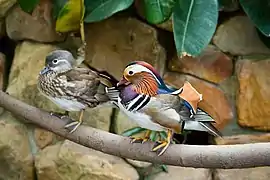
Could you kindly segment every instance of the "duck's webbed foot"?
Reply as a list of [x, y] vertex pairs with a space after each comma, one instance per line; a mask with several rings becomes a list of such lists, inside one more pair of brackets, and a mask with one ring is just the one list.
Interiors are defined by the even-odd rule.
[[71, 120], [71, 122], [67, 123], [64, 127], [64, 128], [69, 129], [70, 129], [69, 133], [73, 133], [75, 130], [76, 132], [76, 130], [82, 123], [83, 116], [84, 110], [81, 110], [79, 120], [77, 121]]
[[149, 140], [150, 138], [151, 130], [147, 130], [144, 136], [145, 137], [140, 138], [142, 137], [137, 138], [131, 137], [132, 141], [131, 139], [131, 143], [142, 143], [142, 144]]
[[152, 151], [157, 152], [159, 157], [161, 155], [167, 150], [167, 149], [169, 146], [171, 142], [172, 136], [172, 132], [173, 131], [169, 130], [168, 129], [167, 138], [166, 140], [156, 142], [156, 143], [152, 149]]

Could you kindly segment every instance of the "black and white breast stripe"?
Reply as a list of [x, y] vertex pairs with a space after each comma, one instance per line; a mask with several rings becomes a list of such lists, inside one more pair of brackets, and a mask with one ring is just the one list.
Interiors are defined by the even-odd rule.
[[126, 107], [127, 110], [130, 111], [137, 111], [141, 109], [146, 106], [149, 101], [150, 101], [151, 97], [149, 95], [139, 94], [137, 97], [130, 101]]

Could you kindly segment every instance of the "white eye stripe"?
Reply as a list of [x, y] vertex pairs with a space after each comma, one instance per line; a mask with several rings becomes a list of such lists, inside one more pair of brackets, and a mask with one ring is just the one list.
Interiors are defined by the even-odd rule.
[[59, 62], [63, 62], [67, 60], [63, 59], [59, 59], [55, 58], [52, 62], [54, 64], [58, 64]]
[[156, 77], [152, 71], [145, 67], [141, 65], [137, 64], [129, 66], [128, 71], [129, 73], [129, 71], [133, 71], [133, 74], [141, 72], [147, 72], [153, 75], [153, 76], [160, 85], [161, 83]]

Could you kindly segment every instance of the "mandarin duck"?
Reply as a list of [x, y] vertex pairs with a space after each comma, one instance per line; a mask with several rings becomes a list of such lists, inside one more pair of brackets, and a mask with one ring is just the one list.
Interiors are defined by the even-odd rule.
[[87, 69], [89, 68], [78, 67], [80, 63], [84, 60], [84, 46], [79, 49], [77, 60], [72, 55], [69, 51], [63, 50], [56, 50], [47, 55], [45, 62], [45, 67], [41, 70], [39, 74], [37, 86], [40, 92], [66, 112], [64, 114], [58, 113], [50, 113], [53, 115], [57, 116], [61, 118], [68, 116], [68, 112], [73, 111], [79, 111], [80, 115], [78, 121], [73, 121], [67, 124], [64, 128], [71, 128], [70, 133], [74, 132], [78, 127], [82, 123], [83, 113], [86, 108], [91, 108], [95, 107], [99, 105], [109, 105], [111, 101], [109, 100], [114, 98], [112, 92], [110, 97], [105, 91], [105, 87], [112, 87], [111, 77], [93, 70]]
[[133, 138], [131, 143], [138, 141], [143, 143], [148, 140], [151, 131], [163, 131], [167, 132], [167, 139], [160, 141], [153, 147], [152, 151], [159, 152], [158, 156], [162, 155], [166, 150], [171, 142], [173, 133], [177, 133], [179, 134], [184, 130], [190, 130], [205, 131], [215, 136], [221, 136], [218, 131], [211, 123], [216, 122], [208, 114], [197, 107], [198, 102], [202, 101], [202, 95], [197, 92], [191, 85], [189, 82], [185, 82], [184, 86], [179, 89], [169, 88], [165, 83], [157, 71], [149, 64], [143, 61], [136, 61], [127, 65], [124, 70], [122, 78], [118, 83], [116, 87], [106, 88], [106, 92], [107, 92], [112, 94], [119, 90], [117, 107], [132, 120], [136, 122], [141, 128], [147, 129], [147, 130], [143, 138]]

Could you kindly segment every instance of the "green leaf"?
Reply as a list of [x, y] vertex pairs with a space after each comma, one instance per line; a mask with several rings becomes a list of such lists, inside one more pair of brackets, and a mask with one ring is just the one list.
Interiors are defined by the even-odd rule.
[[56, 25], [55, 29], [56, 29], [57, 32], [65, 32], [76, 31], [80, 29], [80, 23], [82, 18], [84, 14], [84, 5], [81, 0], [78, 3], [78, 0], [68, 0], [64, 5], [62, 0], [60, 0], [59, 4], [63, 5], [62, 6], [57, 16]]
[[139, 127], [134, 127], [136, 128], [132, 128], [127, 130], [122, 133], [123, 136], [127, 136], [127, 137], [131, 136], [135, 134], [137, 134], [141, 132], [146, 130], [146, 129]]
[[162, 163], [161, 167], [164, 172], [168, 173], [168, 169], [167, 165], [163, 164]]
[[167, 139], [167, 133], [163, 131], [161, 132], [159, 132], [161, 137], [161, 138], [166, 139]]
[[151, 131], [150, 136], [150, 140], [155, 142], [156, 141], [158, 136], [157, 137], [157, 132], [155, 131]]
[[28, 13], [31, 13], [38, 4], [39, 2], [39, 0], [18, 0], [18, 2], [22, 10]]
[[154, 24], [158, 24], [162, 23], [170, 18], [175, 2], [175, 0], [139, 0], [139, 6], [143, 8], [143, 12], [144, 16], [148, 22]]
[[270, 37], [270, 4], [269, 0], [240, 0], [240, 3], [246, 13], [256, 26], [264, 35]]
[[133, 1], [134, 0], [85, 0], [85, 5], [86, 9], [84, 21], [88, 23], [95, 22], [97, 22], [105, 19], [120, 11], [124, 10], [128, 8], [132, 5]]
[[60, 12], [63, 8], [67, 2], [69, 0], [54, 0], [52, 1], [53, 5], [53, 16], [56, 20]]
[[185, 56], [196, 56], [200, 54], [203, 49], [207, 46], [211, 39], [215, 31], [217, 23], [218, 17], [218, 5], [217, 0], [177, 0], [174, 8], [173, 15], [173, 22], [174, 38], [176, 46], [177, 51], [180, 57]]

